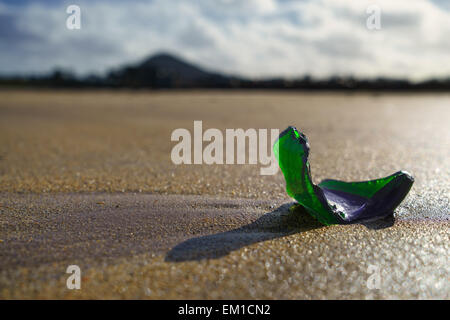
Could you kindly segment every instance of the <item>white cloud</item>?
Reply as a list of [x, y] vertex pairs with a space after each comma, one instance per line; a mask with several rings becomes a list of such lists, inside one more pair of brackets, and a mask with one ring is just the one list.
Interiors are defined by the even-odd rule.
[[[308, 74], [319, 77], [336, 75], [411, 77], [418, 80], [429, 77], [450, 76], [450, 36], [450, 11], [430, 0], [360, 0], [356, 1], [340, 0], [215, 0], [171, 0], [156, 0], [149, 2], [91, 2], [79, 1], [82, 13], [82, 29], [76, 32], [65, 29], [65, 7], [35, 4], [22, 7], [0, 6], [0, 27], [6, 26], [6, 30], [0, 31], [0, 72], [34, 72], [47, 71], [55, 66], [70, 68], [82, 72], [100, 72], [123, 63], [135, 62], [157, 51], [171, 51], [210, 69], [254, 77], [281, 76], [293, 77]], [[381, 31], [371, 31], [366, 28], [366, 7], [377, 3], [381, 9]]]

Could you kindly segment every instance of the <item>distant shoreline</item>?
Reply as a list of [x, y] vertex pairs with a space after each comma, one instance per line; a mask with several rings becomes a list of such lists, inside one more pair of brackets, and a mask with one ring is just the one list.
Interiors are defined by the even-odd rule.
[[428, 92], [450, 92], [450, 77], [429, 79], [418, 82], [414, 82], [407, 79], [382, 77], [374, 78], [356, 78], [350, 75], [342, 76], [333, 76], [323, 79], [315, 78], [308, 75], [296, 78], [288, 79], [277, 77], [258, 79], [254, 79], [224, 74], [213, 71], [209, 71], [169, 54], [157, 54], [137, 64], [122, 66], [116, 69], [111, 69], [103, 76], [92, 74], [82, 77], [76, 75], [69, 71], [62, 69], [56, 69], [52, 72], [42, 75], [0, 75], [0, 87], [52, 88], [97, 89], [141, 89], [158, 90], [163, 89], [170, 90], [174, 89], [181, 90], [205, 89], [236, 90], [273, 90], [296, 91], [345, 91], [349, 92], [356, 91], [394, 92], [401, 91], [409, 92], [413, 91]]

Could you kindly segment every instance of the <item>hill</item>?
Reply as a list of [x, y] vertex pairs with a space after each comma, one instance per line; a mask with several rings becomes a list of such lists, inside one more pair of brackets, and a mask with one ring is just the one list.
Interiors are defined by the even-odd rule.
[[226, 76], [216, 73], [206, 71], [199, 67], [184, 61], [177, 57], [164, 53], [149, 57], [137, 65], [126, 66], [114, 71], [110, 72], [105, 80], [108, 85], [123, 87], [138, 87], [161, 88], [184, 88], [207, 87], [229, 87], [236, 78]]

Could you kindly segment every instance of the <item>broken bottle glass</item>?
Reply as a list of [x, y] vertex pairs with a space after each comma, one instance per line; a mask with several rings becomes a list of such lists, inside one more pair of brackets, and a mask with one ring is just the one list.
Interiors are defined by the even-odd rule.
[[275, 155], [286, 182], [286, 190], [289, 196], [295, 199], [314, 217], [322, 223], [327, 225], [338, 224], [347, 224], [375, 220], [383, 218], [393, 214], [394, 209], [398, 206], [408, 193], [414, 181], [413, 177], [405, 171], [399, 171], [387, 177], [374, 180], [359, 182], [346, 182], [337, 180], [327, 179], [316, 185], [312, 181], [308, 159], [309, 151], [309, 144], [305, 135], [293, 127], [288, 127], [279, 137], [274, 146]]

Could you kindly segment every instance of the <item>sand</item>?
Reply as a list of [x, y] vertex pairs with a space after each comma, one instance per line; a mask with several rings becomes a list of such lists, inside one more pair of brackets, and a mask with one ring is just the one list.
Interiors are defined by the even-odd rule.
[[[0, 298], [295, 298], [446, 298], [450, 296], [448, 263], [450, 171], [449, 95], [358, 94], [250, 92], [98, 92], [0, 91], [0, 274]], [[360, 180], [385, 176], [401, 169], [409, 171], [416, 180], [411, 192], [395, 213], [395, 219], [368, 225], [323, 227], [302, 211], [288, 211], [292, 201], [285, 195], [282, 175], [260, 176], [258, 165], [174, 165], [170, 160], [170, 133], [177, 128], [192, 129], [194, 120], [202, 120], [204, 128], [284, 128], [291, 124], [303, 130], [310, 140], [312, 176], [317, 183], [324, 178]], [[70, 263], [79, 265], [83, 274], [81, 290], [67, 290], [65, 270]], [[381, 271], [380, 289], [368, 289], [369, 267]]]

